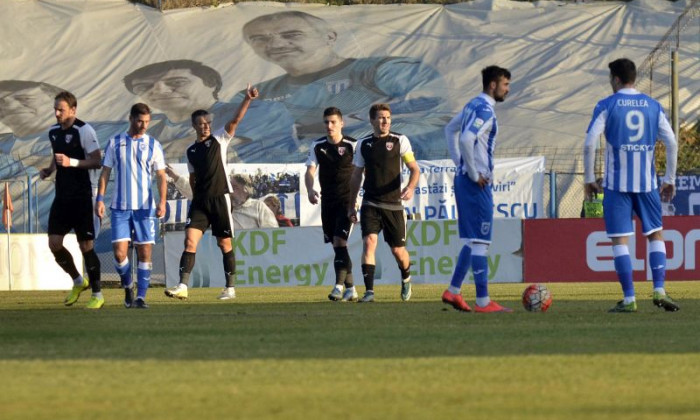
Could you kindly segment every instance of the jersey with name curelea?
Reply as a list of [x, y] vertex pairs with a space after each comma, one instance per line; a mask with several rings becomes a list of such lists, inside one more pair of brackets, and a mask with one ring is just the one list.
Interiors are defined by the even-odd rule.
[[661, 119], [666, 119], [663, 109], [657, 101], [646, 95], [631, 89], [623, 89], [599, 102], [594, 109], [593, 117], [587, 131], [598, 130], [603, 126], [606, 140], [605, 169], [603, 180], [603, 187], [620, 192], [649, 192], [657, 188], [654, 153]]
[[202, 141], [197, 141], [188, 147], [186, 154], [188, 163], [189, 172], [195, 174], [195, 183], [193, 193], [193, 199], [201, 199], [220, 196], [234, 192], [228, 177], [226, 162], [227, 148], [233, 137], [228, 134], [225, 130], [221, 129]]
[[105, 151], [103, 166], [115, 169], [115, 189], [111, 204], [111, 209], [127, 210], [151, 209], [156, 205], [151, 188], [154, 171], [162, 170], [166, 167], [161, 144], [154, 138], [146, 134], [138, 138], [133, 138], [125, 132], [110, 139]]
[[350, 201], [350, 179], [354, 168], [352, 163], [355, 151], [356, 141], [353, 137], [344, 136], [342, 140], [335, 145], [325, 137], [319, 139], [312, 144], [306, 164], [306, 166], [318, 166], [318, 176], [321, 189], [322, 204], [333, 204], [337, 203], [346, 204]]
[[[84, 160], [90, 153], [100, 149], [96, 133], [91, 125], [76, 118], [70, 128], [64, 130], [59, 124], [52, 125], [48, 134], [54, 154], [63, 154], [73, 159]], [[74, 167], [64, 167], [56, 165], [56, 198], [92, 197], [92, 179], [97, 171]]]
[[363, 138], [358, 141], [353, 165], [364, 169], [365, 179], [363, 185], [363, 204], [395, 210], [402, 210], [401, 199], [401, 187], [402, 157], [408, 153], [412, 154], [412, 149], [408, 138], [401, 134], [392, 132], [383, 138], [372, 135]]

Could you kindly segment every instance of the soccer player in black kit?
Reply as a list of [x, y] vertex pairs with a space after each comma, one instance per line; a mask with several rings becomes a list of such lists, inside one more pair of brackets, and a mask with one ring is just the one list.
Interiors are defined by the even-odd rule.
[[[94, 250], [94, 240], [96, 236], [93, 214], [92, 189], [91, 177], [97, 176], [93, 171], [101, 167], [101, 153], [95, 130], [87, 123], [76, 118], [77, 100], [72, 93], [64, 91], [55, 95], [54, 108], [57, 123], [51, 127], [48, 134], [54, 155], [50, 166], [39, 171], [41, 179], [48, 178], [55, 170], [55, 197], [50, 210], [48, 225], [49, 247], [60, 267], [72, 277], [74, 285], [70, 293], [64, 300], [65, 306], [71, 306], [78, 300], [81, 293], [91, 286], [92, 295], [87, 305], [88, 309], [100, 309], [104, 303], [100, 283], [100, 261]], [[63, 239], [71, 230], [75, 232], [84, 261], [89, 281], [85, 280], [75, 265], [72, 255], [63, 245]]]
[[[350, 179], [353, 169], [352, 163], [355, 149], [356, 139], [342, 135], [342, 129], [344, 124], [341, 111], [333, 106], [325, 109], [323, 114], [327, 135], [315, 141], [310, 150], [306, 164], [305, 183], [307, 188], [309, 201], [316, 205], [321, 197], [321, 205], [322, 223], [325, 243], [332, 243], [335, 252], [334, 265], [336, 277], [336, 283], [328, 298], [333, 301], [357, 301], [358, 295], [353, 284], [352, 273], [352, 264], [347, 248], [347, 241], [352, 229], [353, 224], [348, 217], [347, 208], [351, 200], [350, 195]], [[313, 187], [317, 167], [319, 171], [319, 181], [321, 189], [321, 196]]]
[[[374, 302], [374, 287], [375, 254], [379, 233], [383, 231], [385, 240], [390, 247], [402, 276], [400, 297], [404, 301], [408, 301], [412, 294], [410, 271], [410, 257], [406, 249], [406, 214], [401, 201], [411, 200], [419, 178], [420, 170], [413, 153], [409, 139], [404, 135], [390, 131], [391, 125], [391, 110], [388, 104], [382, 103], [371, 105], [369, 114], [374, 133], [358, 140], [353, 162], [354, 168], [351, 178], [351, 203], [348, 207], [348, 215], [354, 223], [358, 220], [355, 200], [362, 184], [364, 191], [361, 212], [361, 226], [363, 241], [362, 269], [366, 292], [359, 302]], [[409, 169], [410, 175], [407, 185], [402, 188], [401, 175], [403, 164]], [[364, 184], [361, 183], [364, 174]]]
[[235, 299], [235, 257], [232, 245], [234, 230], [230, 195], [233, 191], [226, 169], [227, 148], [232, 139], [239, 124], [245, 115], [252, 99], [258, 97], [258, 91], [249, 84], [244, 98], [235, 115], [221, 129], [211, 133], [212, 117], [207, 110], [198, 110], [192, 113], [191, 120], [197, 135], [197, 140], [187, 148], [186, 153], [190, 175], [189, 180], [193, 195], [186, 223], [185, 247], [180, 262], [180, 282], [176, 287], [165, 290], [165, 296], [187, 300], [189, 278], [195, 263], [195, 257], [197, 246], [207, 228], [211, 226], [213, 236], [217, 237], [217, 243], [222, 252], [226, 286], [217, 298], [221, 300]]

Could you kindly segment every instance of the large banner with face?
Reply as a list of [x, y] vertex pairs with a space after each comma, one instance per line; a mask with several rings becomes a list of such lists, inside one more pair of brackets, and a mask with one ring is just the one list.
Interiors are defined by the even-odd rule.
[[[511, 94], [495, 106], [499, 124], [498, 148], [517, 148], [522, 156], [538, 145], [554, 154], [563, 149], [572, 150], [571, 169], [575, 172], [583, 135], [595, 102], [608, 94], [607, 63], [622, 51], [639, 64], [680, 14], [688, 2], [641, 2], [633, 7], [620, 7], [615, 3], [473, 1], [450, 5], [365, 5], [341, 6], [253, 2], [163, 12], [124, 0], [84, 1], [46, 0], [42, 1], [6, 0], [0, 1], [0, 178], [31, 174], [50, 163], [52, 152], [45, 134], [54, 120], [53, 99], [58, 90], [70, 90], [78, 99], [77, 116], [94, 125], [103, 148], [110, 137], [126, 129], [126, 115], [132, 103], [146, 102], [154, 111], [148, 132], [162, 142], [167, 161], [182, 161], [185, 147], [194, 139], [189, 115], [199, 108], [214, 113], [214, 125], [223, 126], [236, 113], [248, 81], [261, 91], [238, 128], [229, 154], [232, 160], [247, 163], [302, 163], [312, 141], [326, 134], [321, 113], [327, 107], [338, 107], [344, 115], [344, 133], [357, 138], [371, 132], [368, 113], [371, 103], [388, 102], [393, 112], [392, 130], [410, 137], [417, 160], [434, 160], [448, 158], [442, 135], [445, 123], [482, 90], [481, 70], [492, 63], [508, 68], [512, 74]], [[700, 91], [700, 79], [695, 78], [699, 57], [686, 57], [680, 62], [681, 120], [691, 120], [698, 115], [690, 93]], [[697, 42], [690, 30], [688, 43]]]

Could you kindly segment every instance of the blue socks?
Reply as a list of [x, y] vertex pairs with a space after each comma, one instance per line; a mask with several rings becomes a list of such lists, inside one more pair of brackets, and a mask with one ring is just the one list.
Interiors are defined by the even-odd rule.
[[146, 294], [150, 283], [151, 274], [153, 265], [152, 262], [139, 262], [137, 272], [137, 299], [141, 299], [145, 301]]
[[631, 259], [629, 253], [628, 245], [614, 245], [613, 248], [615, 271], [616, 270], [620, 284], [621, 284], [626, 303], [634, 301], [635, 293], [633, 279], [633, 275]]
[[450, 285], [450, 287], [457, 290], [457, 292], [450, 291], [453, 293], [458, 293], [466, 276], [471, 265], [471, 247], [465, 244], [462, 248], [458, 257], [453, 274]]
[[653, 284], [654, 289], [664, 288], [666, 263], [666, 255], [665, 242], [657, 240], [649, 242], [649, 256], [648, 260], [652, 276]]
[[125, 260], [120, 263], [115, 260], [114, 263], [115, 268], [120, 277], [121, 281], [122, 288], [129, 288], [132, 286], [131, 265], [128, 256]]

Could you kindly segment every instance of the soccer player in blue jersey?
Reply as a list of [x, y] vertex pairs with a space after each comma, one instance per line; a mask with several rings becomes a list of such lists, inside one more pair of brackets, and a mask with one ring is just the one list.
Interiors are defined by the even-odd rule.
[[[152, 246], [155, 242], [157, 219], [165, 215], [167, 186], [165, 174], [165, 162], [161, 144], [154, 138], [146, 134], [151, 118], [151, 110], [146, 104], [136, 103], [130, 110], [128, 130], [111, 138], [106, 146], [96, 199], [95, 212], [101, 219], [105, 213], [104, 196], [112, 169], [115, 168], [115, 192], [110, 206], [111, 212], [112, 240], [116, 271], [120, 275], [122, 287], [126, 290], [124, 304], [127, 309], [131, 307], [147, 309], [146, 294], [149, 286], [152, 269]], [[138, 258], [137, 277], [137, 296], [134, 302], [131, 264], [128, 258], [128, 244], [132, 239], [132, 230]], [[152, 180], [155, 173], [159, 193], [158, 202], [155, 201], [151, 189]]]
[[[599, 136], [604, 133], [606, 140], [606, 160], [602, 187], [604, 191], [603, 208], [607, 234], [612, 240], [615, 269], [622, 287], [624, 298], [609, 312], [637, 312], [632, 265], [628, 247], [628, 239], [634, 232], [632, 216], [636, 214], [641, 221], [643, 233], [648, 239], [648, 259], [653, 281], [653, 304], [668, 311], [677, 311], [680, 307], [665, 292], [664, 286], [665, 280], [666, 253], [662, 232], [662, 217], [661, 200], [670, 202], [675, 192], [675, 177], [678, 147], [675, 136], [659, 102], [633, 89], [637, 74], [635, 65], [630, 59], [622, 58], [609, 63], [610, 81], [614, 94], [597, 103], [587, 131], [584, 147], [585, 191], [590, 198], [602, 189], [595, 181], [594, 167], [595, 155]], [[654, 152], [657, 138], [662, 139], [666, 147], [666, 171], [660, 189], [657, 183]]]
[[463, 299], [460, 292], [463, 281], [471, 266], [473, 272], [476, 289], [475, 312], [511, 312], [512, 310], [502, 306], [490, 299], [488, 291], [488, 260], [487, 253], [492, 237], [493, 208], [492, 181], [494, 166], [494, 150], [498, 127], [494, 106], [496, 102], [503, 102], [508, 94], [511, 76], [509, 70], [496, 66], [488, 66], [482, 70], [482, 78], [483, 92], [466, 104], [462, 111], [453, 118], [444, 129], [450, 155], [457, 168], [454, 183], [458, 216], [459, 234], [464, 243], [459, 255], [450, 285], [442, 296], [442, 301], [461, 311], [470, 312], [471, 308]]

